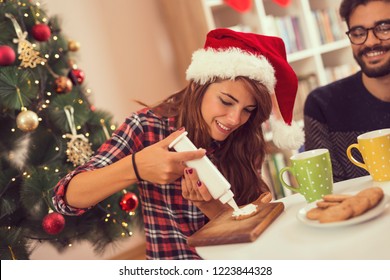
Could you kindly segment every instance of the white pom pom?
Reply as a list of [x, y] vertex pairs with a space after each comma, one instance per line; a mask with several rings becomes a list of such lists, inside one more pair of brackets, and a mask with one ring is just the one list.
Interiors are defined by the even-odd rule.
[[273, 137], [272, 137], [274, 144], [278, 147], [282, 149], [291, 150], [295, 150], [300, 148], [304, 143], [304, 138], [305, 140], [303, 129], [296, 122], [292, 122], [290, 126], [283, 122], [278, 120], [274, 121], [271, 125], [272, 127]]
[[[28, 157], [28, 153], [30, 146], [30, 137], [28, 133], [26, 136], [20, 138], [16, 141], [13, 143], [13, 147], [8, 151], [7, 150], [6, 159], [8, 159], [10, 164], [14, 167], [21, 170], [23, 169], [26, 163]], [[3, 155], [1, 154], [0, 154], [1, 157]]]

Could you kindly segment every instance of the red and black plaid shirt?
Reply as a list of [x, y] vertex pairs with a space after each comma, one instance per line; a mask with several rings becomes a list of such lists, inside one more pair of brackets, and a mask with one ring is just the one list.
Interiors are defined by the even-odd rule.
[[[203, 226], [207, 219], [201, 211], [190, 202], [182, 197], [180, 178], [172, 184], [159, 185], [144, 181], [138, 183], [142, 205], [142, 210], [145, 228], [146, 242], [146, 254], [148, 259], [200, 259], [194, 248], [187, 245], [187, 237], [193, 234]], [[57, 211], [66, 215], [80, 215], [89, 209], [77, 209], [66, 204], [64, 196], [67, 185], [74, 176], [79, 173], [96, 169], [112, 164], [122, 158], [158, 142], [166, 137], [176, 129], [173, 125], [174, 118], [161, 118], [157, 116], [150, 110], [146, 108], [130, 116], [118, 129], [108, 141], [104, 143], [88, 163], [77, 168], [62, 179], [54, 189], [53, 203]]]

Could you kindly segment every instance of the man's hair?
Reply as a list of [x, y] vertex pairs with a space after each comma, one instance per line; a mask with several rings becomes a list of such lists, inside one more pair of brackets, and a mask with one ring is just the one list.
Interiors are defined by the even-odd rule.
[[339, 10], [339, 13], [342, 19], [346, 21], [346, 22], [349, 27], [349, 21], [351, 13], [355, 10], [356, 7], [362, 5], [366, 5], [367, 3], [375, 1], [388, 2], [390, 3], [390, 0], [343, 0], [341, 3]]

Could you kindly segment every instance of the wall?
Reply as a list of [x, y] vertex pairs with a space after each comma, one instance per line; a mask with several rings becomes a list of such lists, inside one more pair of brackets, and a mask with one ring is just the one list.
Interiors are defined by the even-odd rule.
[[132, 112], [139, 108], [138, 104], [134, 103], [132, 99], [138, 99], [147, 103], [153, 103], [161, 99], [179, 89], [178, 79], [175, 74], [175, 67], [174, 56], [167, 31], [164, 26], [158, 7], [158, 0], [113, 0], [109, 1], [97, 0], [65, 0], [43, 0], [42, 4], [46, 7], [50, 15], [58, 14], [62, 20], [63, 31], [69, 38], [77, 41], [81, 44], [81, 48], [77, 55], [77, 64], [86, 74], [86, 83], [92, 90], [92, 100], [97, 108], [105, 109], [113, 114], [116, 121], [121, 122]]
[[[140, 107], [131, 100], [136, 99], [149, 104], [158, 101], [176, 91], [180, 89], [179, 79], [175, 73], [174, 53], [158, 7], [158, 0], [113, 0], [109, 1], [97, 0], [68, 0], [64, 1], [56, 0], [45, 0], [40, 3], [47, 9], [49, 16], [57, 14], [62, 20], [62, 30], [69, 38], [77, 41], [81, 44], [81, 48], [77, 53], [77, 66], [86, 73], [85, 83], [92, 91], [91, 100], [96, 107], [111, 112], [118, 125], [133, 111]], [[144, 240], [142, 234], [136, 232], [133, 237], [109, 247], [103, 255], [95, 255], [88, 243], [75, 244], [63, 253], [59, 253], [48, 244], [38, 244], [31, 257], [33, 259], [108, 259], [139, 245]]]

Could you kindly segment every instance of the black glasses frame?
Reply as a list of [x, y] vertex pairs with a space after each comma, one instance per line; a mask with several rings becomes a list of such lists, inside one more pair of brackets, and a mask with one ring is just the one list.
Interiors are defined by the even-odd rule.
[[[390, 38], [390, 29], [389, 32], [389, 38], [380, 38], [384, 35], [379, 35], [377, 34], [378, 30], [377, 28], [384, 24], [389, 24], [390, 26], [390, 20], [386, 20], [378, 23], [374, 26], [370, 28], [358, 27], [356, 27], [347, 31], [345, 34], [347, 35], [351, 43], [355, 45], [360, 45], [364, 44], [367, 40], [370, 29], [371, 30], [376, 38], [382, 41], [389, 40]], [[352, 32], [359, 29], [360, 30], [364, 30], [365, 32], [365, 36], [364, 40], [360, 43], [355, 43], [352, 38], [351, 36], [351, 32]]]

